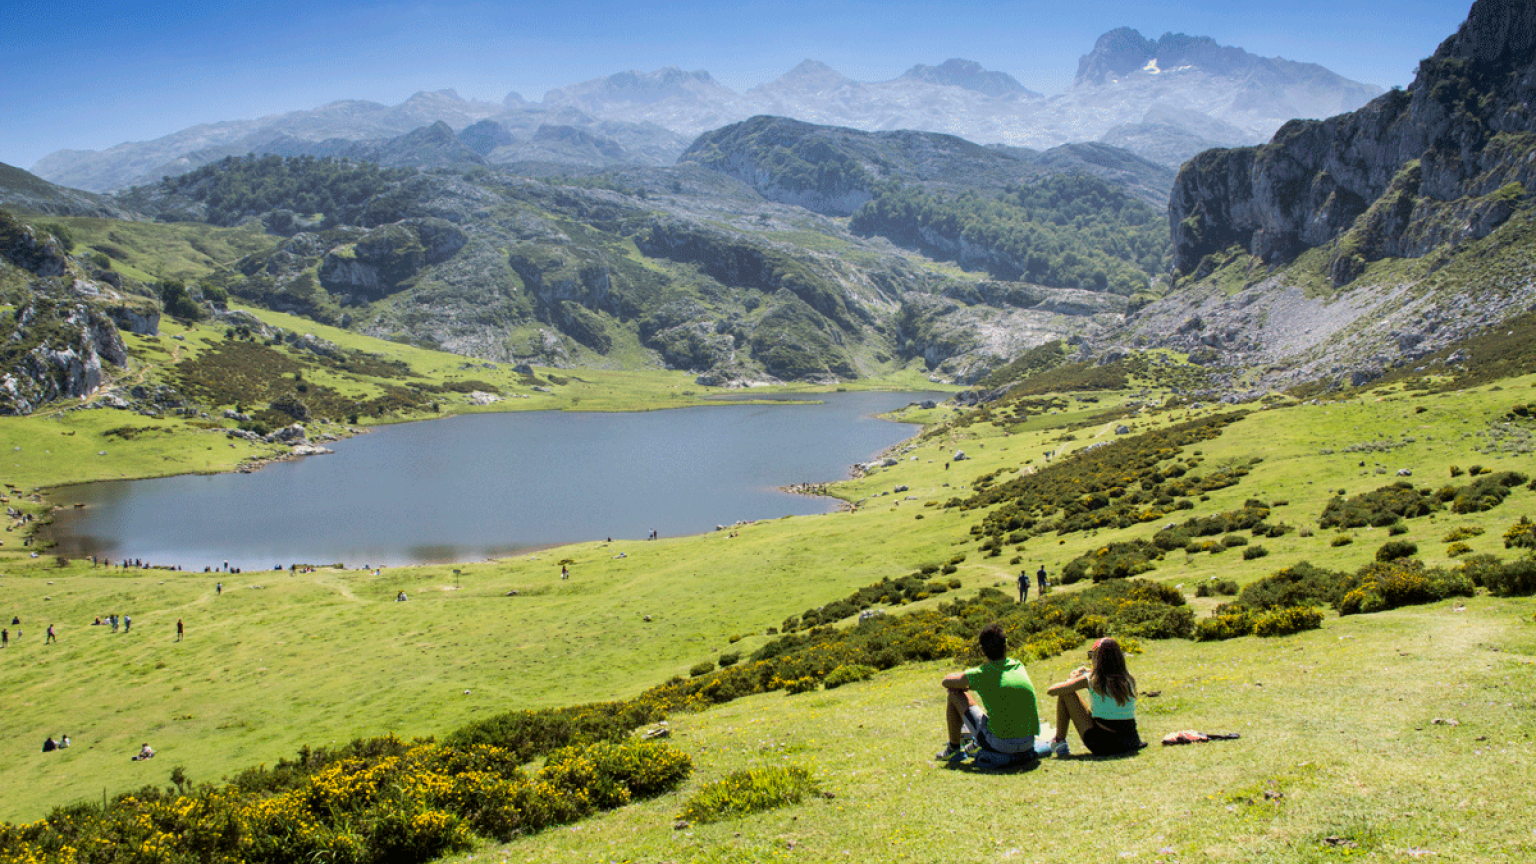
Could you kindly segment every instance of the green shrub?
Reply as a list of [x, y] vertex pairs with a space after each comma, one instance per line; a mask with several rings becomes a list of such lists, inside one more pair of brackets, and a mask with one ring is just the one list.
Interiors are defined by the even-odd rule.
[[1486, 587], [1485, 576], [1502, 566], [1500, 559], [1495, 555], [1484, 553], [1470, 555], [1460, 563], [1459, 572], [1470, 580], [1477, 587]]
[[1400, 536], [1409, 533], [1410, 529], [1408, 525], [1400, 520], [1388, 526], [1388, 532], [1389, 536]]
[[740, 656], [739, 652], [731, 652], [720, 655], [717, 662], [720, 668], [727, 668], [735, 665], [740, 660]]
[[1213, 577], [1197, 585], [1195, 593], [1197, 597], [1224, 596], [1232, 596], [1237, 594], [1240, 586], [1233, 580]]
[[710, 661], [703, 661], [696, 664], [690, 668], [689, 673], [690, 677], [698, 677], [712, 672], [715, 668], [715, 664]]
[[867, 679], [874, 675], [878, 670], [871, 666], [859, 664], [852, 664], [837, 667], [823, 680], [823, 686], [827, 689], [835, 689], [845, 684]]
[[1379, 547], [1375, 554], [1376, 560], [1384, 562], [1411, 557], [1418, 553], [1417, 545], [1411, 541], [1389, 541]]
[[720, 780], [704, 785], [684, 807], [681, 815], [685, 819], [703, 824], [800, 803], [806, 796], [817, 793], [817, 786], [809, 771], [802, 766], [771, 766], [733, 772]]
[[1262, 637], [1286, 635], [1307, 630], [1320, 628], [1323, 617], [1321, 612], [1314, 608], [1305, 606], [1273, 610], [1261, 613], [1254, 619], [1253, 628], [1255, 634]]
[[1458, 526], [1447, 533], [1444, 537], [1442, 542], [1449, 543], [1453, 543], [1473, 538], [1479, 536], [1486, 531], [1481, 526]]
[[1238, 601], [1242, 606], [1255, 610], [1267, 610], [1302, 606], [1335, 605], [1352, 583], [1347, 574], [1316, 567], [1305, 561], [1278, 571], [1243, 588]]
[[1471, 547], [1467, 544], [1462, 542], [1456, 542], [1448, 545], [1446, 552], [1447, 557], [1457, 557], [1468, 554], [1472, 551]]
[[1488, 573], [1484, 574], [1483, 583], [1491, 594], [1502, 597], [1529, 596], [1536, 594], [1536, 558], [1529, 557], [1505, 563]]
[[1245, 546], [1249, 544], [1248, 538], [1238, 534], [1228, 534], [1222, 538], [1221, 542], [1224, 547], [1229, 548], [1233, 548], [1241, 546]]
[[1269, 554], [1266, 548], [1261, 545], [1255, 545], [1244, 549], [1243, 556], [1243, 560], [1255, 560], [1266, 556]]
[[1524, 484], [1528, 480], [1527, 476], [1518, 472], [1499, 472], [1486, 475], [1460, 489], [1452, 500], [1451, 509], [1457, 513], [1481, 512], [1491, 509], [1504, 501], [1514, 487]]
[[1352, 535], [1346, 534], [1341, 534], [1334, 537], [1330, 543], [1330, 546], [1335, 547], [1340, 547], [1352, 544], [1354, 539]]
[[1416, 489], [1405, 480], [1345, 499], [1341, 494], [1328, 502], [1318, 523], [1321, 528], [1354, 528], [1370, 526], [1384, 527], [1403, 519], [1427, 515], [1440, 507], [1433, 495]]

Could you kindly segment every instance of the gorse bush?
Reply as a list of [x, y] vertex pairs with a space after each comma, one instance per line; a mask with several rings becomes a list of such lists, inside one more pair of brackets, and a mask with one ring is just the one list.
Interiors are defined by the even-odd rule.
[[1076, 558], [1063, 567], [1061, 578], [1062, 584], [1071, 584], [1088, 577], [1096, 583], [1111, 579], [1128, 578], [1154, 569], [1154, 562], [1163, 557], [1162, 550], [1150, 543], [1140, 539], [1113, 543]]
[[1515, 548], [1536, 549], [1536, 524], [1528, 517], [1522, 516], [1516, 523], [1506, 530], [1503, 536], [1503, 541], [1505, 548]]
[[1378, 562], [1365, 566], [1355, 575], [1354, 584], [1341, 600], [1338, 607], [1341, 615], [1367, 613], [1438, 601], [1450, 596], [1470, 596], [1475, 592], [1471, 579], [1463, 573], [1436, 568], [1427, 568], [1417, 559], [1404, 558], [1386, 562]]
[[352, 744], [346, 752], [310, 759], [304, 770], [287, 770], [278, 787], [253, 789], [239, 783], [203, 787], [188, 795], [142, 792], [121, 796], [106, 806], [80, 805], [57, 810], [44, 820], [22, 826], [0, 825], [0, 861], [149, 862], [233, 861], [284, 864], [321, 860], [354, 864], [425, 862], [472, 846], [477, 836], [504, 841], [676, 788], [691, 771], [690, 757], [664, 744], [646, 742], [600, 743], [554, 750], [536, 775], [526, 775], [509, 751], [483, 746], [456, 748], [427, 741], [408, 742], [388, 738]]
[[1266, 637], [1287, 635], [1307, 630], [1320, 628], [1323, 616], [1317, 609], [1309, 607], [1293, 607], [1288, 609], [1277, 609], [1260, 613], [1253, 618], [1253, 631], [1257, 636]]
[[1222, 611], [1218, 611], [1198, 622], [1195, 632], [1195, 638], [1199, 641], [1220, 641], [1252, 635], [1254, 625], [1254, 616], [1249, 610], [1238, 607]]
[[703, 823], [713, 822], [799, 803], [807, 797], [818, 792], [817, 786], [809, 770], [801, 766], [789, 765], [758, 768], [734, 772], [719, 780], [705, 785], [684, 806], [681, 816], [685, 819]]
[[845, 684], [865, 680], [873, 676], [878, 670], [871, 666], [860, 664], [854, 664], [836, 667], [823, 681], [823, 686], [827, 689], [835, 689]]

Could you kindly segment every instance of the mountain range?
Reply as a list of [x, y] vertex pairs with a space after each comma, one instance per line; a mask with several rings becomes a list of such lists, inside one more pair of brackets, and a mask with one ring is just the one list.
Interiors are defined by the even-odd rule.
[[97, 192], [111, 191], [181, 173], [231, 155], [258, 154], [378, 157], [389, 140], [441, 122], [464, 139], [459, 163], [512, 164], [548, 163], [594, 167], [671, 164], [700, 133], [761, 114], [868, 131], [912, 130], [948, 133], [979, 143], [1045, 149], [1067, 143], [1100, 141], [1122, 147], [1171, 168], [1209, 147], [1259, 143], [1294, 117], [1326, 117], [1360, 107], [1381, 89], [1351, 81], [1316, 65], [1259, 56], [1203, 38], [1170, 33], [1151, 41], [1130, 28], [1105, 33], [1081, 60], [1073, 86], [1051, 97], [1030, 91], [1009, 75], [958, 58], [933, 66], [918, 64], [890, 81], [863, 82], [850, 79], [823, 63], [807, 59], [777, 79], [738, 93], [718, 83], [708, 72], [666, 68], [649, 72], [628, 71], [551, 90], [537, 103], [512, 92], [500, 103], [464, 99], [452, 90], [418, 93], [396, 106], [351, 100], [262, 118], [200, 125], [150, 141], [123, 143], [103, 151], [60, 150], [34, 164], [31, 172], [62, 186]]
[[[1177, 171], [1103, 142], [1065, 144], [1041, 151], [916, 130], [873, 131], [760, 115], [699, 133], [668, 165], [631, 165], [596, 128], [542, 126], [524, 141], [499, 119], [435, 121], [387, 139], [328, 139], [347, 160], [328, 159], [318, 142], [284, 133], [296, 155], [231, 156], [109, 196], [63, 189], [17, 169], [0, 170], [0, 203], [19, 212], [0, 221], [0, 287], [10, 292], [0, 406], [22, 413], [110, 377], [100, 363], [124, 356], [110, 325], [149, 334], [161, 313], [246, 327], [230, 298], [379, 337], [435, 347], [483, 360], [565, 367], [600, 365], [689, 369], [704, 386], [794, 380], [833, 382], [921, 368], [937, 380], [979, 384], [1047, 342], [1062, 340], [1074, 361], [1104, 363], [1148, 349], [1170, 349], [1204, 369], [1208, 396], [1244, 400], [1282, 389], [1362, 384], [1401, 370], [1458, 369], [1468, 358], [1457, 347], [1478, 334], [1528, 332], [1510, 321], [1536, 305], [1536, 128], [1527, 107], [1536, 96], [1536, 8], [1523, 0], [1477, 0], [1461, 30], [1422, 63], [1412, 85], [1330, 118], [1287, 120], [1265, 144], [1203, 151]], [[1108, 35], [1079, 71], [1085, 86], [1164, 75], [1163, 58], [1221, 69], [1247, 60], [1206, 40], [1147, 41], [1124, 32]], [[600, 170], [492, 158], [517, 146], [608, 155], [615, 164]], [[912, 71], [911, 78], [958, 76], [996, 99], [1038, 99], [977, 68], [959, 64]], [[708, 76], [680, 74], [644, 105], [660, 113], [681, 88], [712, 92]], [[640, 106], [648, 77], [609, 83]], [[642, 129], [638, 121], [602, 120], [609, 128]]]

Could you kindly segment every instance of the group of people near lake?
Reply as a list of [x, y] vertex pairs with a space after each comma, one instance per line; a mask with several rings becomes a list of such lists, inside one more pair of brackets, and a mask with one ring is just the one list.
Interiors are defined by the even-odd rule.
[[1005, 768], [1025, 765], [1047, 754], [1062, 758], [1072, 755], [1067, 739], [1068, 729], [1075, 729], [1084, 747], [1094, 756], [1111, 756], [1135, 752], [1146, 745], [1140, 739], [1135, 718], [1137, 691], [1119, 644], [1111, 637], [1099, 638], [1088, 652], [1089, 665], [1075, 670], [1067, 679], [1047, 687], [1046, 695], [1055, 699], [1055, 735], [1049, 743], [1036, 741], [1041, 732], [1036, 690], [1022, 663], [1007, 656], [1006, 636], [1000, 624], [993, 623], [981, 631], [977, 641], [986, 660], [981, 666], [948, 675], [941, 682], [947, 693], [945, 711], [947, 744], [935, 757], [955, 765], [970, 757], [979, 768]]

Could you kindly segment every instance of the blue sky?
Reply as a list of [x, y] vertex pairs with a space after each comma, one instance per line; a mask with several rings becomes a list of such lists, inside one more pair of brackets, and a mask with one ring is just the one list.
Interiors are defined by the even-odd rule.
[[550, 89], [630, 69], [647, 71], [667, 66], [705, 70], [737, 92], [778, 77], [803, 59], [821, 60], [851, 78], [868, 81], [895, 78], [915, 63], [935, 64], [958, 56], [1010, 74], [1035, 91], [1055, 95], [1070, 85], [1079, 58], [1108, 29], [1127, 25], [1154, 39], [1167, 31], [1206, 36], [1260, 55], [1319, 63], [1349, 78], [1388, 87], [1409, 84], [1416, 65], [1463, 22], [1472, 0], [1027, 0], [942, 3], [931, 0], [683, 0], [662, 5], [604, 0], [372, 3], [349, 0], [251, 0], [237, 4], [127, 1], [109, 4], [7, 0], [0, 21], [0, 161], [25, 168], [57, 149], [103, 149], [125, 141], [152, 139], [199, 123], [251, 118], [355, 97], [395, 105], [416, 91], [454, 88], [464, 97], [499, 101], [511, 90], [534, 102]]

